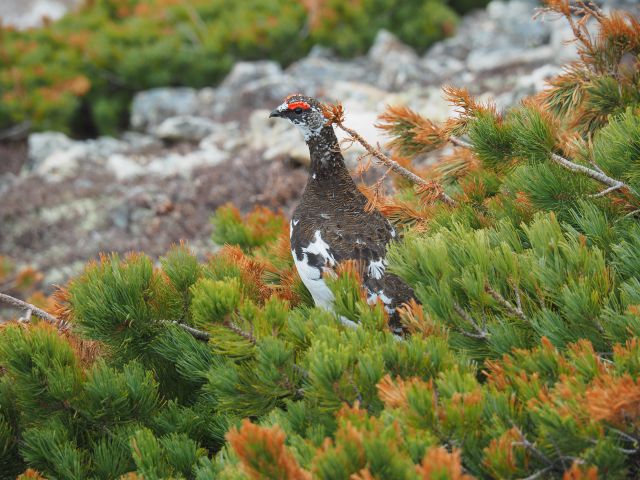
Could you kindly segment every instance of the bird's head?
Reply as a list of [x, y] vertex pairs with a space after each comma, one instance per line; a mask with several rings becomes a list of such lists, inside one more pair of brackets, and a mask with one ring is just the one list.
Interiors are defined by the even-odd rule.
[[277, 117], [287, 119], [300, 129], [307, 141], [321, 132], [326, 120], [323, 114], [321, 103], [316, 99], [299, 94], [294, 94], [286, 98], [285, 101], [271, 112], [270, 117]]

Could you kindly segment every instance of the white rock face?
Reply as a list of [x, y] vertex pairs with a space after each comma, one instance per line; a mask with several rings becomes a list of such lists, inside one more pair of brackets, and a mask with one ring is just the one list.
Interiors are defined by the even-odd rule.
[[125, 181], [142, 175], [146, 172], [144, 166], [138, 163], [128, 156], [121, 154], [114, 154], [109, 157], [107, 161], [106, 168], [120, 181]]
[[141, 92], [135, 95], [131, 108], [131, 126], [135, 129], [151, 132], [167, 118], [184, 115], [194, 115], [197, 113], [199, 104], [197, 90], [190, 88], [158, 88]]
[[30, 133], [28, 140], [28, 159], [29, 157], [28, 169], [35, 169], [51, 155], [57, 152], [62, 152], [71, 148], [74, 142], [64, 134], [59, 132]]
[[207, 118], [188, 115], [181, 115], [183, 116], [171, 117], [166, 119], [156, 128], [155, 135], [163, 140], [197, 142], [211, 134], [215, 130], [216, 125], [212, 120]]
[[79, 4], [79, 0], [2, 0], [0, 3], [0, 16], [3, 24], [12, 26], [20, 30], [42, 26], [44, 17], [51, 20], [58, 20], [71, 8]]

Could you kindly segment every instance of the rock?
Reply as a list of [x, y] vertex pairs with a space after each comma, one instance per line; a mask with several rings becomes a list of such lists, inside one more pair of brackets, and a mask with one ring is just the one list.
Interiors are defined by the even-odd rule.
[[284, 74], [281, 68], [277, 63], [270, 61], [259, 61], [255, 62], [238, 62], [222, 83], [216, 90], [214, 95], [215, 99], [209, 111], [218, 119], [226, 119], [231, 115], [236, 115], [241, 112], [258, 108], [272, 108], [277, 103], [281, 102], [284, 97], [302, 89], [302, 85], [292, 77]]
[[156, 148], [160, 148], [164, 145], [159, 141], [157, 137], [150, 135], [132, 131], [123, 132], [122, 139], [127, 145], [127, 152], [138, 152]]
[[116, 177], [118, 181], [123, 181], [143, 175], [145, 172], [145, 168], [130, 157], [122, 154], [114, 154], [108, 158], [106, 166], [109, 171]]
[[344, 81], [375, 84], [378, 76], [377, 68], [366, 58], [358, 58], [347, 61], [317, 56], [308, 56], [290, 65], [285, 72], [288, 78], [294, 79], [301, 84], [301, 88], [290, 93], [300, 92], [306, 95], [320, 97], [327, 94], [327, 90], [331, 90], [333, 84], [339, 81]]
[[263, 61], [245, 62], [243, 61], [235, 63], [230, 73], [224, 79], [219, 88], [223, 90], [231, 90], [244, 87], [247, 83], [267, 77], [276, 77], [282, 75], [282, 70], [280, 66], [276, 61]]
[[562, 68], [554, 65], [546, 64], [536, 69], [528, 75], [525, 75], [517, 77], [515, 85], [507, 91], [495, 97], [494, 101], [499, 109], [505, 109], [515, 105], [524, 98], [535, 94], [543, 90], [546, 86], [548, 80], [556, 76], [562, 72]]
[[110, 137], [104, 137], [83, 141], [74, 141], [62, 134], [57, 132], [33, 133], [29, 138], [29, 160], [28, 169], [41, 176], [45, 176], [49, 180], [60, 180], [75, 175], [79, 167], [90, 162], [100, 165], [105, 163], [111, 155], [125, 151], [130, 148], [129, 143]]
[[171, 117], [165, 120], [159, 125], [155, 131], [155, 135], [161, 139], [176, 142], [181, 141], [194, 142], [198, 142], [210, 134], [215, 130], [216, 125], [212, 120], [202, 117], [185, 115], [181, 116]]
[[211, 166], [217, 165], [228, 158], [228, 153], [212, 148], [211, 148], [206, 150], [197, 150], [184, 154], [170, 154], [156, 159], [147, 165], [145, 171], [152, 174], [156, 174], [163, 177], [167, 177], [177, 175], [187, 178], [191, 177], [193, 170], [200, 167]]
[[73, 176], [77, 170], [82, 160], [86, 158], [86, 149], [80, 144], [76, 144], [65, 150], [59, 150], [52, 153], [34, 169], [34, 173], [44, 178], [48, 181], [59, 181], [65, 178]]
[[57, 152], [61, 152], [69, 149], [75, 143], [71, 139], [62, 133], [56, 132], [44, 132], [40, 133], [33, 133], [28, 136], [28, 155], [27, 170], [34, 170], [51, 155]]
[[495, 37], [492, 43], [495, 43], [498, 38], [514, 46], [529, 47], [539, 46], [548, 43], [552, 29], [548, 22], [543, 22], [532, 18], [534, 10], [539, 2], [523, 0], [512, 0], [508, 1], [500, 0], [493, 0], [487, 6], [486, 10], [490, 19], [495, 23], [496, 27]]
[[570, 40], [574, 40], [573, 32], [570, 25], [563, 19], [559, 19], [553, 22], [554, 27], [551, 34], [550, 44], [555, 53], [555, 63], [562, 64], [575, 60], [577, 57], [577, 44]]
[[541, 46], [541, 47], [522, 50], [517, 48], [505, 47], [497, 49], [477, 50], [472, 51], [467, 58], [467, 66], [470, 71], [475, 72], [483, 72], [502, 69], [523, 64], [548, 62], [553, 59], [554, 51], [552, 47], [548, 46]]
[[352, 111], [369, 111], [378, 112], [383, 109], [389, 94], [388, 92], [369, 84], [349, 81], [336, 81], [331, 88], [331, 94], [333, 98], [327, 99], [330, 101], [335, 101], [339, 100], [345, 106], [347, 114]]
[[335, 55], [332, 49], [328, 47], [321, 45], [317, 44], [312, 47], [307, 56], [307, 58], [318, 58], [331, 59], [335, 57]]
[[465, 63], [451, 56], [430, 56], [427, 54], [422, 61], [422, 65], [424, 70], [424, 78], [431, 84], [452, 83], [452, 77], [462, 72], [465, 68]]
[[232, 152], [245, 145], [245, 141], [241, 134], [240, 126], [238, 122], [216, 123], [216, 129], [199, 143], [199, 147], [201, 150], [220, 149], [226, 152]]
[[409, 107], [427, 118], [437, 122], [442, 122], [448, 119], [454, 113], [454, 109], [444, 97], [443, 92], [440, 86], [435, 86], [431, 87], [410, 89], [399, 93], [388, 96], [385, 103], [391, 105], [405, 105]]
[[250, 115], [249, 122], [249, 131], [246, 137], [246, 141], [251, 149], [259, 151], [264, 150], [262, 155], [265, 160], [269, 161], [282, 156], [289, 158], [298, 163], [309, 165], [309, 153], [303, 138], [301, 134], [289, 122], [278, 119], [269, 118], [270, 110], [257, 110]]
[[161, 123], [167, 118], [183, 115], [193, 115], [197, 113], [199, 106], [197, 90], [190, 88], [157, 88], [150, 90], [140, 92], [135, 95], [131, 108], [131, 125], [134, 129], [151, 132]]
[[110, 155], [128, 150], [130, 146], [127, 142], [110, 137], [104, 136], [93, 140], [89, 140], [82, 142], [75, 142], [84, 148], [86, 153], [86, 158], [93, 161], [100, 162], [107, 159]]
[[378, 66], [378, 77], [376, 81], [377, 86], [389, 91], [396, 91], [412, 84], [419, 84], [424, 78], [424, 72], [420, 63], [417, 54], [408, 46], [402, 43], [399, 39], [389, 32], [385, 30], [380, 30], [377, 35], [373, 44], [368, 53], [368, 58]]
[[377, 63], [388, 63], [392, 60], [394, 61], [399, 58], [414, 61], [418, 58], [413, 49], [405, 44], [389, 31], [383, 29], [378, 32], [368, 53], [368, 58]]
[[60, 19], [68, 11], [69, 7], [79, 4], [79, 0], [3, 0], [0, 4], [0, 17], [4, 25], [14, 27], [20, 30], [39, 27], [43, 25], [45, 18], [54, 21]]

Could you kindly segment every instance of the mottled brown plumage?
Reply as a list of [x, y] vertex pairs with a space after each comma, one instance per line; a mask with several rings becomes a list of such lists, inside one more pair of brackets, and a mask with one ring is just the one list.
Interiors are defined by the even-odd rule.
[[308, 182], [301, 200], [292, 217], [291, 226], [291, 248], [300, 276], [311, 293], [317, 305], [330, 309], [333, 297], [322, 277], [344, 260], [357, 260], [363, 265], [363, 281], [371, 303], [381, 299], [391, 316], [390, 324], [396, 333], [401, 330], [398, 322], [396, 308], [414, 297], [412, 289], [398, 277], [386, 271], [386, 251], [388, 243], [396, 236], [395, 230], [378, 210], [367, 211], [365, 207], [367, 202], [366, 197], [358, 190], [345, 165], [333, 127], [326, 126], [319, 101], [300, 95], [289, 96], [271, 115], [288, 119], [302, 130], [310, 152], [311, 165]]

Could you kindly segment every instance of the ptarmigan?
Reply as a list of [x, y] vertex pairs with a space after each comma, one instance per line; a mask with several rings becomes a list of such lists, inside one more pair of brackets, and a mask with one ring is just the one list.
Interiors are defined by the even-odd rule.
[[374, 303], [380, 298], [390, 316], [390, 326], [398, 334], [401, 330], [395, 308], [415, 297], [412, 289], [397, 276], [386, 271], [386, 252], [388, 243], [396, 237], [396, 231], [378, 210], [365, 210], [367, 199], [357, 188], [346, 167], [333, 127], [325, 125], [326, 121], [320, 103], [314, 99], [298, 94], [287, 97], [283, 103], [271, 112], [270, 116], [287, 119], [300, 129], [309, 148], [311, 164], [309, 176], [302, 198], [293, 215], [290, 226], [290, 238], [292, 253], [299, 275], [311, 294], [317, 306], [332, 310], [333, 295], [325, 282], [326, 275], [331, 275], [338, 264], [346, 260], [358, 260], [363, 268], [363, 282], [368, 294], [368, 303]]

